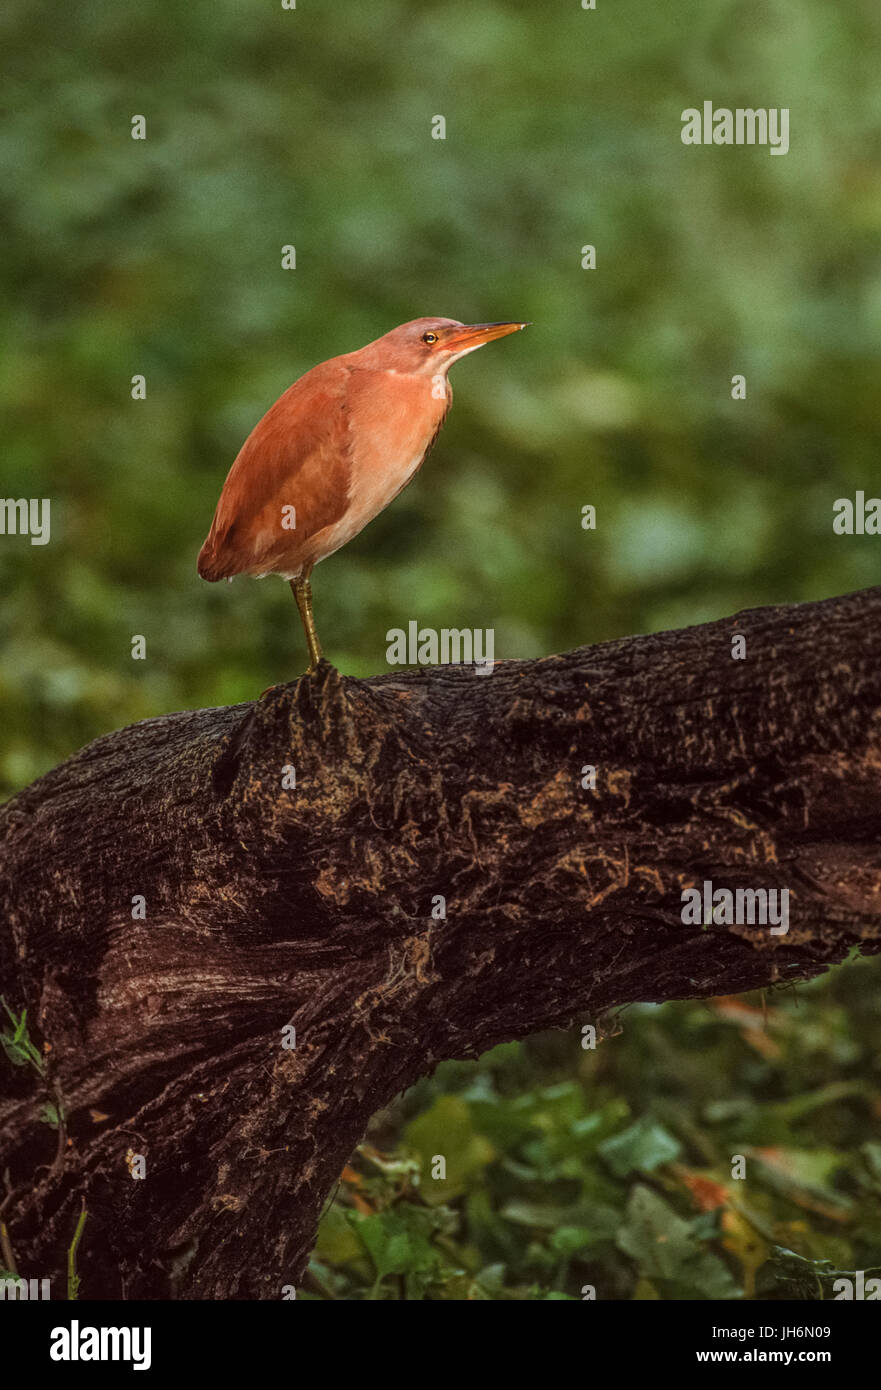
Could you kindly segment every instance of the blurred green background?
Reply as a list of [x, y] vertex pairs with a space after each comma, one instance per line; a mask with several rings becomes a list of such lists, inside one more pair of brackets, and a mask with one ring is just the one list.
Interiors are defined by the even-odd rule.
[[[0, 174], [4, 205], [1, 495], [52, 497], [53, 539], [45, 548], [8, 536], [0, 542], [2, 776], [12, 791], [99, 733], [166, 710], [247, 699], [303, 669], [303, 641], [289, 589], [275, 580], [208, 587], [194, 567], [225, 474], [247, 433], [286, 386], [316, 361], [356, 347], [415, 315], [532, 319], [528, 333], [490, 347], [454, 368], [455, 407], [425, 470], [387, 513], [315, 575], [318, 626], [331, 659], [354, 675], [385, 669], [385, 631], [414, 617], [427, 626], [495, 627], [497, 657], [529, 657], [617, 635], [700, 621], [752, 604], [833, 595], [877, 580], [877, 539], [832, 535], [831, 501], [872, 485], [881, 439], [881, 162], [880, 14], [874, 0], [602, 4], [594, 13], [569, 3], [301, 3], [295, 12], [261, 0], [39, 6], [8, 0], [0, 14], [4, 71]], [[719, 105], [789, 106], [792, 150], [682, 146], [680, 111], [707, 98]], [[597, 532], [580, 529], [583, 504], [598, 507]], [[130, 659], [133, 633], [147, 636], [147, 661]], [[733, 374], [747, 376], [747, 400], [730, 399]], [[131, 376], [146, 375], [147, 400], [131, 400]], [[582, 245], [597, 245], [597, 269], [581, 270]], [[131, 140], [132, 115], [147, 117], [147, 140]], [[297, 270], [281, 269], [283, 245], [297, 246]], [[433, 115], [446, 115], [447, 140], [431, 139]]]
[[[294, 12], [268, 0], [154, 0], [58, 6], [7, 0], [0, 13], [4, 77], [0, 126], [3, 496], [52, 498], [52, 543], [0, 536], [0, 794], [11, 793], [99, 734], [174, 709], [245, 700], [304, 669], [304, 643], [288, 587], [275, 581], [207, 586], [194, 567], [226, 471], [249, 430], [288, 384], [316, 361], [354, 348], [416, 315], [533, 320], [528, 333], [492, 346], [453, 369], [456, 405], [424, 470], [391, 509], [315, 574], [317, 623], [328, 655], [343, 671], [362, 676], [385, 669], [385, 631], [415, 618], [424, 626], [494, 627], [496, 657], [529, 657], [611, 637], [701, 621], [755, 604], [829, 596], [876, 582], [878, 538], [832, 535], [833, 499], [876, 487], [881, 427], [881, 98], [878, 0], [687, 0], [536, 4], [533, 0], [301, 1]], [[790, 107], [791, 149], [683, 147], [680, 112], [707, 99], [717, 106]], [[648, 1097], [632, 1087], [627, 1038], [615, 1083], [637, 1113]], [[705, 1006], [668, 1010], [670, 1047]], [[530, 1049], [518, 1050], [523, 1086], [547, 1081]], [[721, 1058], [718, 1095], [734, 1084], [735, 1061]], [[805, 1019], [826, 997], [823, 983], [806, 991]], [[746, 375], [747, 400], [730, 399], [733, 374]], [[597, 507], [597, 531], [581, 530], [581, 507]], [[131, 660], [132, 635], [147, 637], [147, 660]], [[131, 140], [132, 116], [146, 116], [147, 140]], [[583, 245], [597, 246], [597, 269], [581, 269]], [[146, 376], [147, 399], [131, 400], [133, 375]], [[434, 115], [446, 116], [447, 140], [430, 138]], [[281, 269], [286, 244], [296, 246], [297, 270]]]

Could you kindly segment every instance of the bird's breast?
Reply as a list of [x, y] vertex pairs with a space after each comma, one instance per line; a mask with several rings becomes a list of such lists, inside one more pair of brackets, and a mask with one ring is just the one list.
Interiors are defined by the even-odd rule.
[[346, 513], [323, 539], [328, 555], [347, 542], [384, 509], [415, 475], [436, 437], [449, 408], [451, 393], [445, 377], [432, 378], [387, 372], [361, 371], [353, 372], [347, 399], [350, 476]]

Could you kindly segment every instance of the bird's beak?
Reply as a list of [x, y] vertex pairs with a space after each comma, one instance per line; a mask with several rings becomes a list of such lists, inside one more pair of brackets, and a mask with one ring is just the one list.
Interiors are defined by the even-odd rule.
[[459, 329], [443, 342], [443, 348], [461, 352], [479, 347], [489, 342], [523, 329], [529, 324], [521, 322], [499, 322], [474, 325], [466, 325]]

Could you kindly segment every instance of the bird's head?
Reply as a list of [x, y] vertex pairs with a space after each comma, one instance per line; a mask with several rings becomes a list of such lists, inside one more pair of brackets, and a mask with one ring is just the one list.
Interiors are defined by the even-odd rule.
[[528, 327], [524, 322], [502, 322], [467, 325], [453, 319], [425, 317], [411, 321], [396, 328], [362, 349], [361, 354], [371, 368], [430, 376], [446, 373], [455, 361], [491, 341]]

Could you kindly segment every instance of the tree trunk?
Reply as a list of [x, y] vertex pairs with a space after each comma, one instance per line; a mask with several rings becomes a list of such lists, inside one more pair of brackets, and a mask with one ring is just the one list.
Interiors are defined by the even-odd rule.
[[[7, 1183], [2, 1215], [22, 1274], [52, 1277], [55, 1297], [83, 1198], [89, 1214], [79, 1259], [84, 1297], [276, 1298], [303, 1275], [321, 1209], [372, 1114], [445, 1058], [469, 1056], [540, 1029], [592, 1022], [613, 1006], [735, 992], [814, 975], [856, 946], [881, 950], [881, 666], [871, 644], [881, 618], [881, 588], [826, 602], [758, 610], [700, 627], [609, 643], [538, 661], [501, 663], [489, 676], [456, 666], [355, 681], [327, 666], [245, 705], [157, 717], [98, 740], [13, 799], [0, 811], [0, 992], [17, 1015], [24, 1005], [45, 1065], [11, 1068], [0, 1055], [0, 1170]], [[683, 923], [682, 891], [710, 879], [714, 887], [790, 889], [788, 933], [757, 924]], [[62, 1100], [67, 1128], [57, 1137], [38, 1112], [48, 1099]], [[746, 659], [732, 659], [732, 634], [744, 634]], [[283, 1047], [284, 1024], [296, 1027], [296, 1049]]]

